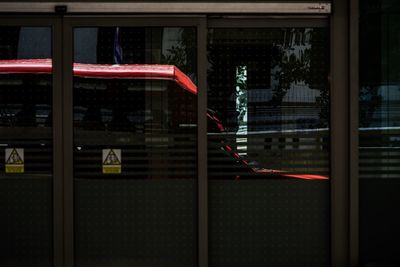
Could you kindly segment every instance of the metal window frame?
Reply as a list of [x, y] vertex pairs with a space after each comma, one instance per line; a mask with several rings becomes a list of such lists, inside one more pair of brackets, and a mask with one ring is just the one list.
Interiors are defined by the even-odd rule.
[[64, 260], [63, 255], [64, 234], [63, 231], [64, 224], [63, 209], [63, 179], [64, 181], [62, 146], [63, 141], [62, 116], [62, 85], [62, 50], [61, 41], [62, 33], [61, 28], [62, 26], [60, 18], [52, 16], [30, 16], [24, 15], [17, 18], [6, 16], [0, 16], [0, 26], [13, 26], [48, 27], [52, 27], [52, 61], [53, 65], [52, 80], [52, 90], [53, 132], [53, 171], [52, 175], [53, 179], [52, 204], [52, 218], [53, 229], [52, 234], [53, 250], [52, 252], [53, 258], [49, 260], [52, 261], [54, 266], [62, 266]]
[[280, 14], [331, 14], [331, 2], [326, 1], [314, 2], [305, 1], [303, 2], [281, 2], [277, 1], [273, 2], [262, 2], [258, 1], [248, 2], [244, 1], [220, 2], [209, 2], [193, 1], [189, 2], [181, 1], [177, 1], [165, 2], [161, 1], [155, 2], [149, 1], [127, 2], [114, 2], [110, 1], [98, 2], [40, 2], [33, 4], [30, 2], [10, 2], [0, 3], [0, 10], [3, 12], [26, 12], [45, 13], [54, 12], [55, 6], [62, 6], [66, 7], [69, 13], [100, 13], [104, 14], [117, 13], [143, 13], [148, 14], [153, 13], [162, 14], [166, 13], [185, 14], [191, 13], [200, 14], [232, 13], [241, 14], [263, 14], [267, 13]]
[[350, 32], [349, 50], [350, 54], [349, 62], [350, 68], [350, 89], [349, 104], [350, 108], [349, 112], [350, 126], [349, 132], [350, 144], [349, 148], [350, 166], [349, 174], [350, 182], [349, 188], [350, 192], [350, 208], [349, 223], [350, 231], [349, 235], [350, 255], [349, 265], [353, 267], [359, 266], [359, 11], [359, 0], [350, 0], [349, 30]]
[[331, 17], [331, 172], [332, 176], [331, 183], [331, 266], [349, 266], [349, 239], [350, 233], [349, 222], [349, 195], [350, 165], [355, 164], [350, 162], [349, 152], [350, 142], [349, 132], [350, 127], [349, 112], [350, 107], [349, 92], [349, 19], [348, 0], [335, 0], [333, 8], [333, 14]]
[[261, 18], [257, 17], [236, 17], [228, 16], [214, 17], [210, 16], [207, 22], [208, 28], [286, 28], [288, 27], [293, 28], [316, 27], [329, 27], [329, 23], [328, 16], [305, 16], [295, 17], [291, 16], [289, 17], [265, 16]]

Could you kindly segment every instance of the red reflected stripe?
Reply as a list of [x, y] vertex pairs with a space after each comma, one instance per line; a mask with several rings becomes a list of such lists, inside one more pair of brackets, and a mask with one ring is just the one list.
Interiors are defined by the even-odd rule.
[[224, 126], [223, 126], [220, 121], [217, 117], [210, 115], [207, 111], [207, 117], [210, 118], [220, 131], [220, 132], [224, 132], [225, 130]]
[[[123, 78], [161, 80], [171, 80], [175, 82], [184, 89], [194, 94], [197, 94], [197, 86], [181, 71], [177, 67], [173, 65], [141, 64], [123, 64], [119, 65], [103, 64], [90, 64], [74, 63], [73, 70], [75, 76], [93, 78]], [[27, 59], [29, 60], [20, 59], [16, 60], [0, 60], [0, 73], [27, 73], [44, 74], [52, 72], [52, 59]]]
[[44, 73], [44, 74], [53, 72], [52, 71], [52, 63], [51, 59], [20, 59], [16, 60], [0, 60], [0, 73], [37, 73], [39, 74]]
[[262, 173], [277, 174], [281, 176], [289, 178], [293, 178], [307, 180], [329, 180], [329, 177], [320, 175], [308, 174], [287, 174], [286, 171], [281, 170], [265, 169], [254, 169], [253, 167], [253, 171], [257, 173]]
[[282, 175], [289, 178], [294, 178], [306, 180], [329, 180], [329, 177], [325, 176], [309, 174], [280, 174]]

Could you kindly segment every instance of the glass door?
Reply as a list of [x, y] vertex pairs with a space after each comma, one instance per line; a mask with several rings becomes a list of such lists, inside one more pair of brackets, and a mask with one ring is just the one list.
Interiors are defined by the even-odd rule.
[[73, 192], [71, 201], [73, 234], [73, 255], [75, 266], [181, 266], [197, 266], [197, 111], [198, 74], [197, 25], [186, 20], [172, 22], [167, 20], [159, 23], [146, 19], [136, 20], [104, 20], [100, 26], [95, 23], [71, 18], [69, 30], [73, 41], [73, 48], [69, 57], [73, 58], [70, 94], [72, 110], [66, 111], [71, 117], [73, 131], [66, 143], [72, 147], [70, 151], [72, 172], [68, 179]]
[[53, 224], [54, 220], [59, 221], [60, 213], [54, 211], [60, 208], [59, 193], [58, 189], [62, 180], [58, 149], [60, 144], [59, 133], [59, 123], [54, 120], [61, 114], [56, 106], [60, 99], [60, 93], [59, 70], [53, 59], [59, 59], [55, 54], [61, 52], [53, 46], [56, 36], [60, 36], [55, 33], [59, 24], [56, 20], [27, 18], [20, 19], [0, 18], [0, 212], [1, 216], [0, 225], [0, 261], [2, 266], [53, 266], [54, 259], [59, 257], [60, 251], [53, 248], [54, 240], [60, 240], [60, 232], [62, 226]]
[[250, 20], [216, 19], [209, 20], [207, 45], [208, 65], [207, 70], [208, 90], [207, 95], [208, 139], [209, 239], [209, 266], [329, 266], [330, 260], [330, 112], [330, 89], [328, 78], [330, 67], [329, 29], [324, 21], [316, 22], [290, 21], [255, 22]]

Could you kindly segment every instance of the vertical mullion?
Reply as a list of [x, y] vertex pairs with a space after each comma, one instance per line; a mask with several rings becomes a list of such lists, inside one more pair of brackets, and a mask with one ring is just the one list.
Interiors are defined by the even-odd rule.
[[351, 0], [350, 3], [350, 127], [349, 131], [350, 137], [350, 216], [350, 266], [358, 266], [359, 256], [359, 156], [358, 152], [359, 144], [359, 135], [358, 131], [359, 123], [359, 56], [358, 52], [359, 42], [359, 0]]
[[73, 64], [73, 30], [71, 21], [65, 18], [63, 25], [63, 86], [63, 95], [64, 103], [63, 112], [64, 118], [63, 116], [64, 164], [64, 225], [64, 262], [66, 267], [74, 267], [74, 202], [73, 163], [73, 72], [72, 68]]
[[63, 248], [63, 172], [63, 115], [62, 74], [62, 23], [61, 18], [56, 18], [52, 28], [52, 44], [53, 84], [53, 119], [53, 183], [53, 261], [54, 267], [63, 267], [63, 257], [64, 253]]
[[336, 0], [334, 6], [334, 11], [331, 20], [331, 74], [332, 78], [331, 87], [331, 187], [331, 265], [334, 267], [340, 267], [349, 266], [349, 158], [349, 95], [349, 68], [348, 11], [348, 0]]
[[206, 18], [202, 18], [197, 27], [198, 75], [199, 79], [198, 86], [198, 99], [197, 106], [198, 130], [197, 134], [198, 142], [198, 149], [197, 153], [198, 157], [198, 204], [198, 267], [208, 267], [208, 188], [207, 165], [207, 86], [207, 27]]

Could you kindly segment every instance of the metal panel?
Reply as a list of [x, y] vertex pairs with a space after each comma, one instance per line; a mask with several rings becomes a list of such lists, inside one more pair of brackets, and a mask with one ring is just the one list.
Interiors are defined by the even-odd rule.
[[5, 3], [0, 3], [0, 12], [54, 12], [56, 6], [66, 6], [69, 13], [184, 13], [242, 13], [247, 13], [260, 14], [264, 13], [285, 14], [331, 14], [331, 4], [327, 2], [322, 2], [318, 3], [312, 2], [290, 3], [280, 2], [270, 2], [266, 3], [256, 2], [243, 2], [213, 3], [209, 2], [205, 3], [197, 2], [172, 2], [168, 3], [158, 2], [139, 2], [125, 3], [105, 2], [101, 3], [79, 2], [43, 2], [34, 4], [27, 2], [9, 2]]
[[335, 2], [333, 15], [331, 19], [331, 71], [332, 75], [331, 100], [331, 201], [331, 240], [332, 266], [337, 267], [348, 266], [349, 252], [349, 206], [349, 139], [349, 68], [348, 64], [349, 60], [348, 41], [348, 0], [339, 0]]
[[68, 22], [64, 20], [62, 41], [63, 39], [63, 90], [63, 110], [64, 114], [63, 121], [64, 134], [63, 132], [64, 180], [64, 238], [64, 266], [69, 267], [74, 266], [74, 242], [73, 238], [74, 234], [74, 216], [73, 181], [73, 106], [72, 83], [73, 45], [73, 31]]
[[349, 153], [350, 161], [350, 219], [350, 266], [359, 266], [359, 156], [358, 152], [359, 146], [359, 134], [358, 130], [359, 126], [359, 25], [359, 0], [351, 0], [350, 3], [350, 78], [350, 94], [349, 98], [350, 104], [350, 123], [349, 128], [350, 142], [350, 155]]
[[328, 16], [306, 16], [296, 17], [292, 16], [284, 17], [273, 17], [269, 16], [261, 17], [250, 17], [238, 16], [234, 17], [230, 16], [227, 17], [223, 16], [224, 19], [218, 18], [214, 19], [211, 15], [207, 22], [209, 28], [263, 28], [300, 27], [298, 28], [307, 27], [328, 27], [329, 23]]
[[53, 133], [54, 143], [53, 147], [54, 161], [54, 197], [53, 195], [54, 202], [53, 207], [54, 217], [53, 221], [54, 233], [54, 250], [53, 254], [54, 258], [54, 266], [56, 267], [63, 266], [64, 256], [63, 252], [64, 248], [63, 232], [64, 228], [63, 205], [64, 201], [63, 186], [64, 173], [63, 168], [63, 122], [62, 118], [63, 114], [63, 99], [62, 90], [63, 86], [62, 81], [63, 74], [62, 69], [62, 25], [61, 19], [56, 19], [53, 29], [53, 84], [54, 88], [53, 95], [53, 119], [54, 135]]

